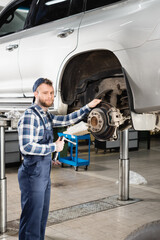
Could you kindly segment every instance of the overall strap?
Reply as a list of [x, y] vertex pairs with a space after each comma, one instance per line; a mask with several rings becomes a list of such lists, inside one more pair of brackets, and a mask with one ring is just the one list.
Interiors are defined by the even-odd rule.
[[50, 113], [48, 112], [47, 111], [47, 115], [50, 121], [52, 122], [52, 118]]
[[32, 109], [35, 114], [40, 118], [43, 124], [44, 128], [45, 130], [46, 128], [45, 123], [43, 118], [36, 108], [35, 108], [32, 106], [29, 108]]

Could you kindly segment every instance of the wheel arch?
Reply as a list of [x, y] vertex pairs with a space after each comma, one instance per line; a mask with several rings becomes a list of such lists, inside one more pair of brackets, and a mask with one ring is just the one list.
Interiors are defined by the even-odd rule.
[[[71, 57], [67, 62], [65, 66], [59, 87], [60, 87], [62, 101], [69, 106], [69, 108], [71, 111], [82, 106], [87, 103], [95, 97], [102, 97], [106, 94], [110, 92], [109, 85], [114, 85], [114, 82], [117, 81], [117, 78], [123, 78], [123, 87], [125, 84], [126, 95], [128, 95], [128, 99], [129, 109], [133, 108], [132, 93], [126, 73], [124, 69], [116, 55], [110, 50], [99, 49], [95, 50], [86, 51], [79, 53]], [[103, 85], [104, 94], [97, 89], [99, 85]]]

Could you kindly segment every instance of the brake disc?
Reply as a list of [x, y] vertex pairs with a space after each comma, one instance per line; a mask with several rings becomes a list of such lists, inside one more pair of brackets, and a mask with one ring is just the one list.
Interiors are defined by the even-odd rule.
[[101, 141], [110, 140], [113, 136], [116, 129], [116, 127], [114, 126], [110, 126], [109, 123], [109, 115], [106, 113], [113, 107], [111, 104], [103, 102], [101, 102], [97, 107], [92, 110], [91, 111], [88, 117], [88, 121], [89, 129], [92, 134], [97, 140]]

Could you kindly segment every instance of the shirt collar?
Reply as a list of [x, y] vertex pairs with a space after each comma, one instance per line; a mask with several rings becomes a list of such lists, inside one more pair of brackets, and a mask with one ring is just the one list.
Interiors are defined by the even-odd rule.
[[[38, 105], [36, 104], [31, 105], [36, 108], [41, 114], [45, 114], [45, 113], [42, 108]], [[48, 112], [47, 110], [46, 114]]]

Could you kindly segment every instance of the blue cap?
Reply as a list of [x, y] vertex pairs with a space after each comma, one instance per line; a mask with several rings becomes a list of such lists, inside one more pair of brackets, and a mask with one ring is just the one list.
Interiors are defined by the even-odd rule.
[[44, 78], [40, 78], [36, 80], [33, 86], [33, 92], [35, 92], [40, 85], [45, 82], [45, 79]]

